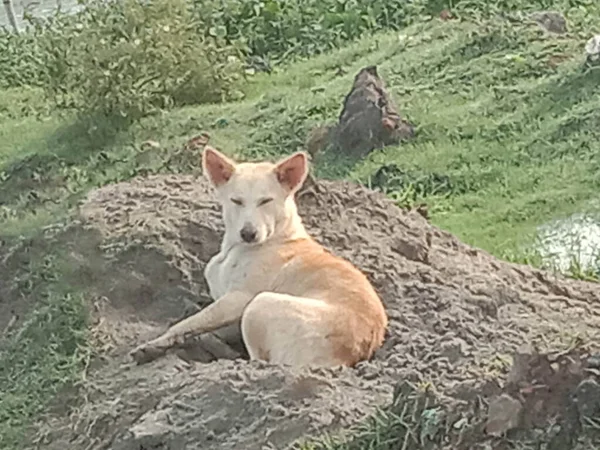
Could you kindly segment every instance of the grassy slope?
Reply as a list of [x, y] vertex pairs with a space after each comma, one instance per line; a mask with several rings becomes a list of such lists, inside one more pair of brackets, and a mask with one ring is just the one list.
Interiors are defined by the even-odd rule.
[[[591, 208], [600, 186], [600, 99], [594, 93], [600, 83], [600, 72], [582, 73], [582, 36], [545, 38], [537, 27], [502, 23], [446, 22], [434, 21], [410, 27], [400, 38], [397, 33], [382, 34], [333, 53], [295, 64], [276, 74], [257, 76], [248, 89], [247, 99], [241, 103], [180, 109], [147, 120], [125, 132], [117, 133], [106, 122], [81, 123], [72, 118], [44, 112], [38, 120], [32, 113], [46, 110], [35, 90], [4, 92], [0, 95], [0, 239], [39, 234], [41, 226], [56, 221], [92, 187], [150, 172], [199, 171], [199, 155], [180, 151], [186, 139], [201, 131], [210, 131], [213, 144], [229, 153], [250, 159], [286, 153], [302, 148], [307, 131], [316, 124], [335, 119], [355, 72], [365, 65], [376, 63], [404, 113], [419, 126], [418, 138], [410, 144], [374, 152], [367, 160], [334, 165], [330, 160], [317, 160], [316, 168], [321, 176], [356, 178], [365, 181], [383, 164], [395, 163], [421, 177], [435, 173], [447, 176], [452, 184], [445, 195], [428, 196], [433, 222], [460, 236], [464, 240], [502, 257], [522, 257], [519, 248], [530, 240], [537, 225], [555, 217]], [[64, 312], [70, 319], [60, 323], [52, 310], [62, 304], [51, 299], [69, 292], [60, 283], [61, 267], [52, 269], [59, 280], [47, 282], [44, 293], [47, 314], [38, 314], [26, 348], [13, 337], [0, 353], [0, 420], [0, 447], [18, 448], [18, 438], [31, 417], [36, 415], [62, 382], [73, 381], [87, 352], [81, 348], [82, 309], [78, 299]], [[141, 152], [141, 143], [148, 138], [160, 142], [162, 147]], [[12, 365], [17, 351], [28, 354], [19, 365]], [[51, 343], [46, 336], [55, 336], [58, 343]], [[46, 355], [41, 365], [35, 355]], [[561, 60], [556, 68], [550, 63]]]

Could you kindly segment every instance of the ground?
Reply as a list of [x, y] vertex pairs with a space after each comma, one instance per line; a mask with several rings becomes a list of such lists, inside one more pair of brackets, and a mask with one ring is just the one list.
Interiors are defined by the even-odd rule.
[[[47, 110], [35, 88], [4, 92], [0, 99], [0, 208], [2, 278], [0, 287], [0, 371], [0, 444], [10, 449], [36, 444], [44, 448], [172, 448], [258, 448], [269, 440], [280, 447], [307, 433], [338, 432], [388, 404], [373, 423], [356, 430], [356, 444], [305, 444], [305, 448], [387, 448], [400, 440], [403, 397], [432, 391], [440, 411], [462, 411], [481, 447], [542, 440], [559, 445], [550, 425], [556, 418], [565, 430], [573, 405], [566, 400], [535, 424], [519, 423], [517, 436], [490, 437], [476, 428], [502, 390], [528, 410], [527, 393], [513, 390], [508, 379], [513, 357], [522, 344], [538, 344], [540, 352], [562, 352], [582, 360], [561, 399], [579, 390], [597, 339], [599, 290], [595, 284], [562, 279], [526, 266], [514, 266], [490, 256], [528, 262], [537, 225], [574, 212], [595, 212], [600, 172], [598, 87], [600, 72], [582, 70], [582, 30], [558, 36], [546, 33], [534, 24], [503, 20], [445, 21], [434, 19], [397, 33], [381, 34], [320, 57], [291, 65], [271, 75], [256, 75], [241, 102], [180, 109], [147, 119], [119, 134], [104, 120], [84, 121]], [[302, 199], [302, 214], [316, 238], [363, 269], [381, 293], [392, 321], [386, 345], [375, 359], [355, 370], [294, 372], [241, 361], [184, 363], [173, 355], [146, 367], [133, 367], [125, 354], [132, 346], [208, 300], [201, 275], [206, 259], [215, 252], [222, 224], [210, 193], [199, 176], [199, 153], [183, 148], [189, 138], [207, 130], [213, 146], [243, 159], [270, 157], [301, 149], [311, 128], [335, 119], [356, 71], [376, 63], [401, 110], [418, 127], [414, 141], [377, 151], [360, 162], [325, 152], [313, 161], [317, 176], [350, 179], [384, 191], [403, 206], [426, 201], [434, 227], [416, 213], [403, 211], [353, 184], [324, 184], [324, 190]], [[397, 381], [412, 382], [416, 393], [396, 392], [396, 402], [389, 408]], [[580, 426], [583, 447], [596, 437]], [[212, 359], [189, 348], [185, 359]], [[596, 414], [578, 411], [576, 424]], [[396, 177], [375, 177], [383, 166]]]

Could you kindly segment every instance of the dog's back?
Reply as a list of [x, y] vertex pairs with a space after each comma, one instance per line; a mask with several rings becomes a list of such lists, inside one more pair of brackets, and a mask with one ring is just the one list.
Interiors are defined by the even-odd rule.
[[[262, 296], [264, 300], [270, 293], [286, 295], [285, 308], [289, 308], [293, 299], [299, 299], [302, 305], [297, 317], [291, 320], [289, 312], [284, 309], [278, 315], [276, 309], [284, 304], [267, 300], [268, 307], [261, 311], [273, 322], [287, 323], [282, 327], [271, 322], [273, 331], [268, 338], [261, 332], [263, 343], [260, 348], [269, 348], [268, 359], [265, 352], [261, 352], [261, 358], [271, 360], [283, 358], [291, 364], [299, 364], [301, 360], [314, 358], [331, 360], [333, 365], [353, 366], [359, 361], [371, 358], [373, 354], [382, 344], [387, 324], [387, 317], [380, 299], [366, 277], [350, 263], [332, 254], [309, 237], [281, 243], [264, 250], [272, 254], [264, 256], [271, 266], [269, 273], [276, 274]], [[299, 334], [321, 336], [323, 340], [312, 340], [311, 355], [305, 355], [307, 348], [300, 335], [290, 340], [290, 333], [295, 327], [294, 319], [309, 325]], [[254, 327], [263, 330], [270, 325], [264, 324]], [[253, 301], [250, 306], [264, 301], [260, 299]], [[300, 356], [297, 361], [293, 355]]]

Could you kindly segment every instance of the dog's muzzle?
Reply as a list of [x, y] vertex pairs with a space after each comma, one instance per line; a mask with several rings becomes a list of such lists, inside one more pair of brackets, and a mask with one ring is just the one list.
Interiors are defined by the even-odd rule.
[[257, 231], [253, 226], [249, 224], [245, 224], [241, 230], [240, 235], [243, 241], [247, 243], [252, 243], [256, 241], [258, 235]]

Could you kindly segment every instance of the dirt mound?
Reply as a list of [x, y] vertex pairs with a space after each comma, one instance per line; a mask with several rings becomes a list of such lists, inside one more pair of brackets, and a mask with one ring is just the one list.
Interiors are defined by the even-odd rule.
[[[145, 366], [134, 366], [126, 354], [136, 344], [161, 333], [170, 323], [209, 301], [202, 273], [207, 260], [217, 252], [223, 229], [219, 209], [205, 180], [184, 176], [157, 176], [104, 187], [91, 193], [80, 209], [84, 229], [98, 238], [95, 250], [105, 256], [92, 266], [84, 253], [77, 256], [96, 296], [94, 336], [105, 352], [105, 362], [97, 367], [81, 389], [82, 403], [67, 416], [52, 417], [39, 428], [44, 448], [103, 449], [260, 449], [269, 444], [280, 449], [302, 436], [346, 427], [391, 401], [395, 383], [402, 381], [431, 388], [441, 401], [463, 406], [497, 394], [511, 367], [511, 356], [525, 343], [550, 351], [570, 350], [575, 339], [597, 343], [600, 332], [600, 290], [597, 285], [555, 278], [544, 272], [499, 261], [482, 251], [468, 246], [430, 224], [416, 212], [403, 212], [381, 195], [349, 183], [324, 182], [302, 193], [299, 209], [309, 232], [329, 249], [355, 263], [370, 278], [385, 303], [391, 321], [386, 342], [373, 361], [362, 363], [355, 369], [292, 371], [242, 359], [195, 363], [192, 359], [207, 361], [215, 358], [207, 342], [191, 345], [182, 353], [188, 362], [171, 355]], [[215, 338], [229, 344], [231, 358], [244, 354], [235, 328]]]
[[317, 127], [311, 131], [307, 139], [306, 146], [308, 152], [314, 157], [322, 150], [329, 146], [333, 146], [337, 152], [352, 158], [364, 156], [374, 149], [406, 141], [414, 137], [415, 131], [413, 124], [401, 116], [398, 108], [387, 89], [384, 81], [379, 74], [376, 66], [368, 66], [361, 69], [355, 76], [350, 92], [346, 95], [337, 124]]

